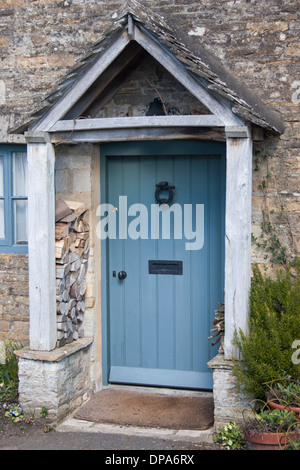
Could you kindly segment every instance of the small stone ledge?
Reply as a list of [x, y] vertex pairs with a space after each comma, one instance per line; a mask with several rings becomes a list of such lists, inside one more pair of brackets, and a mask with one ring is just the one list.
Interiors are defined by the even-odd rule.
[[64, 346], [60, 348], [57, 348], [51, 351], [39, 351], [31, 350], [28, 348], [22, 348], [24, 349], [14, 351], [17, 356], [24, 359], [39, 361], [52, 362], [59, 362], [63, 360], [67, 357], [72, 355], [77, 352], [86, 348], [93, 342], [93, 338], [78, 338], [77, 340]]
[[219, 354], [216, 356], [207, 363], [208, 367], [212, 369], [221, 369], [232, 370], [233, 366], [234, 368], [234, 363], [232, 360], [226, 359], [225, 360], [225, 356], [221, 354]]

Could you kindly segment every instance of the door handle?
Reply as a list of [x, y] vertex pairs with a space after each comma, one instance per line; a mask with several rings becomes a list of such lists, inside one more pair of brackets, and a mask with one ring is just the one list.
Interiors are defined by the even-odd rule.
[[123, 280], [126, 279], [127, 275], [128, 274], [124, 271], [120, 271], [118, 274], [118, 276], [119, 280]]

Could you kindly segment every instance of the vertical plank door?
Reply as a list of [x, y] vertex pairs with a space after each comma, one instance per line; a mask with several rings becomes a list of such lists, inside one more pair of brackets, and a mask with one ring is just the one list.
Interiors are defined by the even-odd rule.
[[[108, 285], [106, 342], [109, 382], [202, 389], [212, 389], [212, 374], [206, 364], [217, 352], [208, 339], [215, 310], [224, 297], [224, 219], [225, 169], [224, 146], [220, 143], [180, 142], [157, 142], [116, 144], [104, 147], [101, 152], [102, 158], [106, 158], [106, 183], [103, 198], [116, 209], [116, 239], [106, 239], [107, 258], [106, 279]], [[152, 205], [158, 204], [155, 198], [156, 184], [166, 181], [175, 188], [169, 207], [177, 210], [176, 215], [170, 210], [170, 234], [162, 232], [163, 221], [160, 215], [159, 234], [154, 234], [151, 216]], [[165, 274], [164, 262], [170, 264], [171, 273]], [[187, 204], [191, 209], [192, 225], [189, 224]], [[154, 262], [158, 272], [153, 274], [149, 265]], [[126, 272], [126, 278], [120, 280], [118, 274], [122, 271]], [[188, 230], [189, 226], [194, 234], [197, 228], [197, 241]], [[160, 195], [165, 198], [170, 193], [161, 191]], [[196, 206], [198, 218], [196, 226]], [[181, 228], [177, 223], [181, 219]]]

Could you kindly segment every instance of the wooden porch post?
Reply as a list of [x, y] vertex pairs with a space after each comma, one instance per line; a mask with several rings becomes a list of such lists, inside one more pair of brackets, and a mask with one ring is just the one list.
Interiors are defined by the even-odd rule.
[[55, 267], [55, 201], [54, 178], [54, 167], [55, 157], [54, 150], [47, 133], [26, 133], [28, 153], [28, 232], [29, 254], [29, 288], [30, 310], [30, 350], [50, 351], [55, 348], [56, 342], [56, 290]]
[[247, 328], [249, 294], [251, 281], [251, 211], [252, 189], [252, 141], [249, 127], [226, 127], [226, 200], [225, 245], [225, 328], [224, 349], [226, 359], [238, 358], [238, 352], [232, 344], [235, 330], [242, 329], [246, 334]]

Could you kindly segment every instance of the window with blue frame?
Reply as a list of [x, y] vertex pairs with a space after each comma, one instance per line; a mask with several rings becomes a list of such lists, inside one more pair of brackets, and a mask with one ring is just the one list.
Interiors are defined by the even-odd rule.
[[27, 253], [28, 249], [27, 226], [27, 208], [28, 204], [27, 197], [27, 163], [26, 146], [10, 145], [0, 145], [0, 252]]

